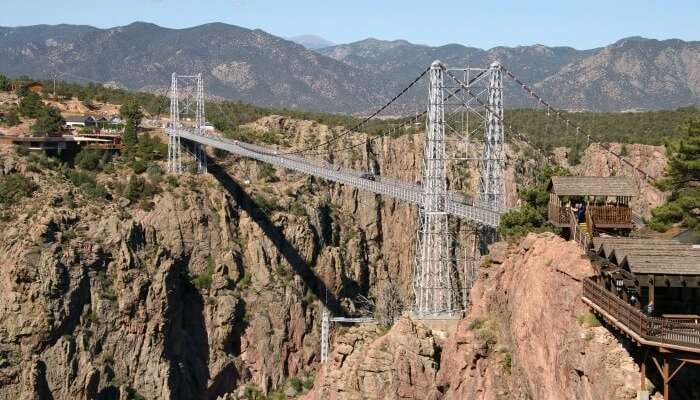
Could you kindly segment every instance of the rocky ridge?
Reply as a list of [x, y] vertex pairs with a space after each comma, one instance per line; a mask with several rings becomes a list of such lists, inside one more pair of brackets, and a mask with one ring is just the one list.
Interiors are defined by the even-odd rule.
[[[593, 272], [589, 262], [575, 244], [549, 234], [531, 235], [518, 244], [498, 243], [492, 247], [490, 259], [483, 267], [472, 293], [473, 307], [446, 341], [435, 338], [428, 328], [407, 318], [400, 321], [385, 336], [366, 328], [357, 328], [338, 334], [330, 362], [322, 368], [308, 399], [397, 399], [401, 398], [468, 399], [492, 400], [499, 399], [635, 399], [639, 380], [639, 370], [627, 351], [614, 336], [603, 327], [590, 327], [577, 322], [589, 311], [580, 300], [582, 279]], [[385, 387], [378, 386], [375, 382], [385, 382]]]
[[[371, 297], [379, 282], [397, 282], [404, 300], [409, 298], [415, 231], [415, 210], [412, 206], [288, 171], [271, 169], [253, 161], [213, 155], [212, 176], [182, 176], [172, 184], [168, 179], [157, 182], [161, 190], [145, 208], [120, 197], [119, 187], [127, 184], [127, 170], [98, 174], [98, 180], [108, 186], [115, 199], [99, 202], [68, 181], [60, 169], [40, 167], [10, 150], [0, 149], [0, 175], [22, 172], [40, 186], [34, 196], [4, 210], [14, 217], [0, 221], [0, 355], [0, 397], [31, 397], [50, 394], [56, 399], [81, 397], [142, 395], [147, 398], [215, 398], [220, 395], [240, 397], [236, 389], [253, 388], [262, 392], [289, 391], [291, 378], [309, 378], [317, 370], [321, 303], [353, 310], [358, 293]], [[348, 363], [367, 352], [377, 352], [377, 364], [368, 368], [388, 372], [395, 368], [410, 368], [390, 382], [397, 387], [421, 380], [421, 388], [405, 388], [407, 396], [435, 395], [446, 392], [445, 377], [437, 373], [439, 339], [412, 322], [404, 321], [385, 340], [386, 347], [406, 350], [406, 358], [386, 359], [388, 353], [373, 345], [374, 332], [358, 332], [358, 349], [347, 352]], [[409, 181], [417, 181], [420, 174], [421, 136], [379, 139], [371, 146], [357, 147], [351, 152], [329, 152], [326, 161]], [[274, 133], [275, 140], [289, 148], [323, 140], [342, 131], [313, 122], [270, 116], [249, 125], [250, 129]], [[466, 191], [478, 184], [478, 175], [458, 171], [450, 176], [451, 188]], [[517, 165], [512, 158], [509, 162], [509, 184], [515, 185], [515, 176], [532, 167]], [[367, 374], [367, 390], [379, 382]], [[350, 139], [342, 139], [336, 146], [347, 147]], [[459, 245], [468, 245], [469, 237], [462, 237]], [[335, 379], [355, 378], [351, 373]]]

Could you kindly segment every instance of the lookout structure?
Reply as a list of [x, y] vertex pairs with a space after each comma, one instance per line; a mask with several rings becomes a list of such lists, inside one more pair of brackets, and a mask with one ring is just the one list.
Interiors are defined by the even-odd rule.
[[630, 202], [639, 195], [634, 181], [630, 178], [621, 176], [601, 177], [569, 176], [553, 176], [548, 185], [549, 198], [548, 215], [549, 222], [558, 227], [570, 228], [572, 238], [590, 242], [594, 236], [603, 231], [614, 230], [620, 230], [629, 232], [634, 226]]
[[609, 237], [592, 239], [589, 255], [593, 259], [596, 272], [595, 277], [584, 279], [582, 300], [587, 304], [610, 325], [634, 342], [639, 349], [637, 357], [641, 373], [641, 388], [645, 390], [646, 365], [655, 365], [663, 382], [664, 399], [669, 399], [671, 381], [683, 367], [689, 364], [700, 365], [700, 276], [700, 248], [673, 240]]

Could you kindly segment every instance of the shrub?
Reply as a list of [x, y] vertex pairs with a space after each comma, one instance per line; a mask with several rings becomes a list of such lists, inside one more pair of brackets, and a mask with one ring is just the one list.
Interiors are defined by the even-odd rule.
[[582, 145], [579, 143], [575, 143], [571, 148], [568, 153], [567, 158], [569, 165], [573, 166], [578, 165], [581, 161], [581, 159], [583, 151]]
[[84, 194], [91, 198], [108, 198], [109, 194], [102, 184], [97, 183], [94, 174], [84, 171], [67, 170], [66, 173], [69, 180], [77, 187], [79, 187]]
[[146, 171], [147, 167], [145, 163], [143, 161], [139, 160], [135, 160], [131, 163], [131, 167], [135, 174], [141, 174]]
[[76, 155], [75, 162], [77, 166], [81, 169], [89, 171], [94, 171], [100, 169], [100, 162], [102, 158], [101, 152], [96, 150], [87, 149], [83, 149]]
[[298, 378], [297, 377], [293, 377], [289, 379], [289, 383], [296, 393], [301, 393], [304, 389], [302, 381]]
[[254, 195], [254, 201], [260, 210], [265, 214], [269, 214], [273, 212], [279, 208], [277, 198], [272, 195], [268, 196], [270, 197], [260, 194]]
[[207, 265], [206, 269], [195, 277], [191, 279], [191, 283], [199, 290], [204, 289], [210, 287], [213, 279], [213, 275], [215, 271], [215, 266], [213, 261], [210, 257], [207, 261]]
[[509, 373], [511, 372], [512, 368], [512, 354], [509, 350], [503, 354], [503, 358], [502, 365], [505, 371]]
[[257, 176], [259, 180], [269, 181], [273, 181], [275, 177], [276, 171], [275, 167], [270, 164], [266, 163], [259, 162], [257, 166], [258, 167], [257, 172]]
[[131, 176], [124, 190], [124, 196], [128, 198], [133, 201], [135, 201], [143, 199], [147, 199], [159, 192], [159, 188], [153, 185], [140, 176], [135, 175]]
[[0, 204], [8, 205], [30, 196], [39, 188], [30, 178], [18, 173], [15, 173], [0, 177]]
[[35, 136], [42, 136], [61, 131], [65, 122], [59, 110], [54, 107], [45, 107], [39, 113], [36, 122], [31, 126], [32, 132]]
[[252, 278], [249, 272], [245, 272], [241, 279], [239, 281], [237, 285], [239, 287], [242, 289], [249, 287], [252, 281]]
[[7, 126], [11, 127], [19, 125], [21, 122], [17, 110], [13, 107], [11, 110], [7, 112], [4, 118], [4, 122]]
[[23, 116], [31, 118], [38, 118], [44, 107], [43, 103], [39, 95], [33, 92], [29, 92], [24, 96], [22, 96], [19, 105], [19, 113]]
[[578, 323], [584, 328], [597, 327], [601, 326], [601, 324], [596, 315], [590, 312], [580, 315], [577, 319]]

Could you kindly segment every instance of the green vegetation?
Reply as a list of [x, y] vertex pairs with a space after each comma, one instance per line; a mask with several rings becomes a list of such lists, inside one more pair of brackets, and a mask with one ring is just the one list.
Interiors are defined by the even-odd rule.
[[700, 234], [700, 192], [700, 118], [695, 118], [686, 122], [680, 129], [681, 137], [677, 140], [667, 142], [667, 149], [669, 160], [665, 178], [659, 180], [657, 184], [661, 189], [670, 191], [671, 195], [667, 203], [653, 210], [649, 225], [654, 229], [666, 231], [671, 225], [679, 223]]
[[520, 132], [527, 137], [533, 145], [547, 151], [555, 147], [572, 147], [585, 145], [587, 139], [583, 133], [576, 135], [576, 129], [572, 126], [578, 125], [587, 133], [591, 135], [590, 142], [604, 142], [637, 143], [655, 145], [662, 145], [666, 139], [677, 137], [677, 132], [674, 128], [691, 118], [700, 116], [700, 109], [693, 107], [683, 107], [676, 110], [619, 113], [609, 112], [602, 113], [586, 112], [563, 112], [572, 123], [568, 129], [565, 124], [555, 120], [553, 116], [547, 116], [546, 111], [539, 111], [527, 109], [506, 110], [505, 118], [515, 131]]
[[39, 113], [36, 121], [31, 128], [34, 136], [44, 136], [61, 131], [65, 122], [59, 110], [54, 107], [44, 107]]
[[100, 163], [102, 159], [102, 155], [100, 151], [88, 149], [83, 149], [76, 155], [75, 160], [75, 164], [81, 169], [89, 171], [97, 171], [100, 167]]
[[66, 170], [66, 177], [87, 196], [94, 199], [105, 199], [109, 198], [109, 194], [103, 185], [97, 183], [96, 178], [94, 173], [86, 171]]
[[512, 210], [502, 215], [498, 231], [501, 236], [506, 237], [520, 237], [525, 235], [530, 232], [556, 231], [556, 228], [547, 222], [548, 218], [548, 211], [549, 195], [547, 191], [547, 186], [549, 181], [552, 176], [560, 176], [571, 175], [568, 171], [561, 167], [548, 165], [539, 169], [536, 173], [534, 182], [520, 190], [518, 194], [523, 204], [519, 209]]
[[257, 162], [257, 175], [258, 179], [267, 182], [271, 182], [276, 180], [276, 168], [270, 164], [262, 162]]
[[238, 287], [242, 289], [249, 287], [252, 281], [252, 277], [250, 273], [246, 271], [242, 277], [237, 284]]
[[27, 92], [25, 96], [19, 96], [21, 97], [19, 105], [19, 112], [22, 116], [30, 118], [38, 118], [44, 107], [43, 103], [40, 96], [33, 92]]
[[24, 198], [31, 196], [39, 187], [29, 178], [19, 173], [15, 173], [0, 177], [0, 204], [6, 206], [17, 202]]
[[10, 89], [10, 80], [4, 75], [0, 74], [0, 91], [9, 91]]
[[302, 380], [296, 377], [293, 377], [288, 380], [290, 386], [293, 388], [296, 393], [301, 393], [303, 390], [303, 385]]
[[147, 200], [160, 191], [158, 187], [147, 181], [142, 176], [132, 175], [129, 179], [124, 191], [124, 196], [132, 201]]
[[5, 113], [2, 118], [2, 121], [6, 126], [11, 127], [19, 125], [21, 122], [17, 109], [13, 107]]
[[512, 370], [513, 360], [512, 352], [508, 349], [507, 349], [503, 351], [503, 353], [502, 366], [505, 371], [510, 374]]
[[260, 194], [256, 194], [253, 199], [255, 203], [258, 207], [264, 214], [269, 215], [273, 212], [279, 209], [279, 206], [277, 197], [271, 194], [269, 195]]
[[601, 326], [601, 324], [597, 317], [593, 313], [589, 312], [585, 312], [587, 313], [580, 315], [577, 319], [578, 323], [584, 328], [597, 327]]
[[139, 143], [137, 131], [144, 114], [140, 104], [135, 99], [129, 99], [120, 106], [120, 116], [127, 122], [122, 136], [124, 147], [124, 151], [127, 156], [131, 155], [135, 148]]
[[207, 261], [207, 265], [206, 270], [191, 279], [191, 282], [195, 288], [199, 289], [197, 290], [208, 289], [211, 285], [212, 281], [215, 270], [215, 264], [210, 256]]
[[468, 329], [473, 330], [478, 338], [486, 343], [490, 348], [497, 343], [497, 325], [495, 321], [491, 318], [485, 317], [480, 317], [472, 320], [468, 325]]

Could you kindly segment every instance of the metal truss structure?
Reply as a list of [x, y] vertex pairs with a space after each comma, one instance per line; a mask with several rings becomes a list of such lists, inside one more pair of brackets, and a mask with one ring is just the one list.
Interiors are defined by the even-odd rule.
[[424, 200], [419, 212], [416, 255], [417, 259], [413, 279], [413, 287], [415, 299], [415, 312], [418, 316], [452, 312], [455, 308], [454, 290], [452, 280], [452, 272], [453, 264], [451, 254], [452, 237], [451, 237], [445, 205], [447, 198], [447, 174], [444, 91], [444, 74], [445, 66], [436, 60], [431, 66], [430, 73], [428, 113], [425, 136], [423, 178]]
[[[419, 316], [443, 314], [452, 314], [468, 306], [468, 292], [478, 271], [478, 255], [479, 241], [493, 241], [494, 225], [487, 229], [481, 224], [473, 229], [467, 245], [459, 252], [444, 206], [450, 198], [448, 190], [448, 168], [452, 167], [455, 173], [465, 173], [478, 168], [480, 172], [479, 189], [479, 204], [488, 209], [502, 210], [505, 206], [503, 171], [505, 167], [504, 146], [502, 73], [499, 63], [493, 63], [488, 69], [478, 68], [449, 69], [439, 61], [435, 61], [430, 68], [429, 100], [426, 125], [423, 180], [424, 202], [419, 212], [416, 257], [413, 279], [414, 303], [414, 313]], [[470, 162], [476, 162], [477, 166], [469, 166]], [[486, 96], [486, 102], [479, 98]]]
[[[170, 120], [167, 132], [169, 137], [168, 150], [168, 172], [173, 173], [179, 173], [183, 172], [182, 159], [182, 148], [181, 133], [183, 129], [192, 129], [197, 135], [206, 136], [204, 101], [204, 84], [202, 74], [192, 75], [179, 75], [173, 72], [170, 93]], [[190, 144], [189, 149], [196, 163], [197, 173], [205, 173], [207, 169], [207, 158], [203, 145], [195, 141]]]
[[486, 137], [484, 142], [483, 159], [480, 183], [480, 197], [483, 203], [487, 204], [492, 208], [501, 209], [505, 208], [505, 193], [504, 172], [505, 168], [504, 137], [504, 128], [503, 123], [504, 119], [502, 69], [499, 62], [493, 62], [489, 69], [490, 78], [489, 82]]

